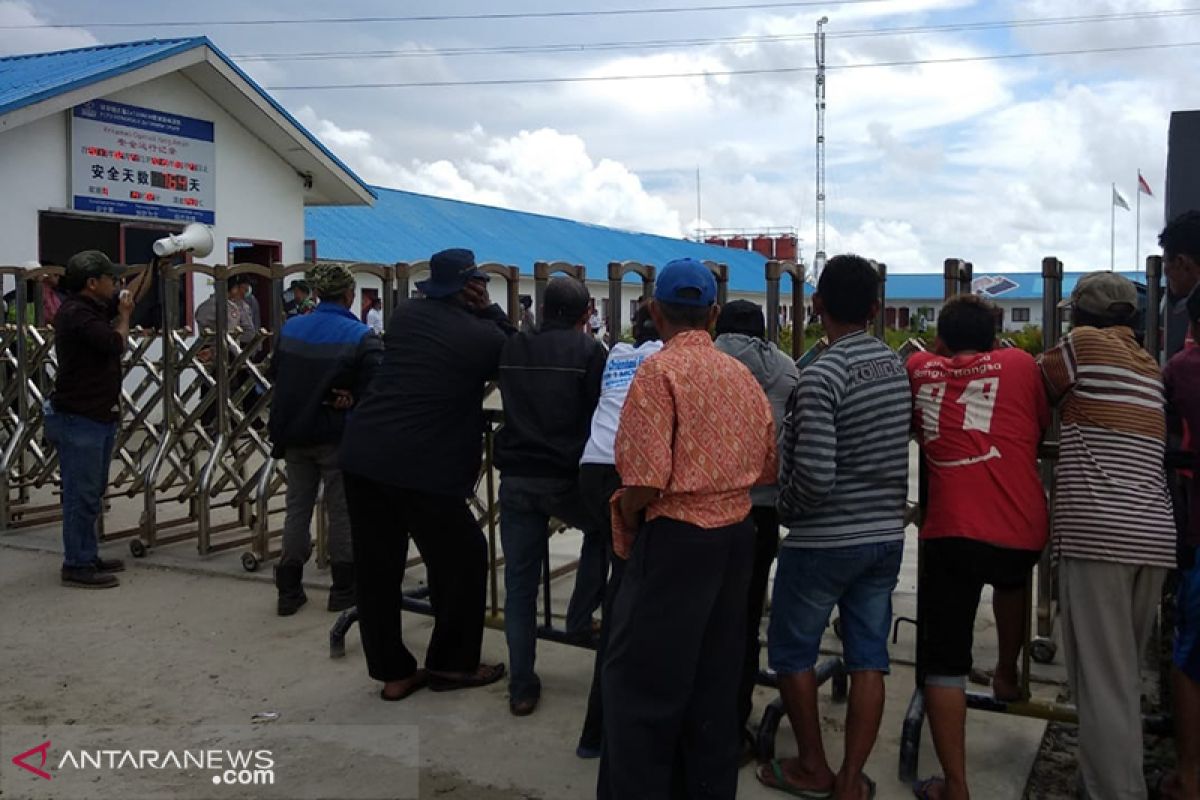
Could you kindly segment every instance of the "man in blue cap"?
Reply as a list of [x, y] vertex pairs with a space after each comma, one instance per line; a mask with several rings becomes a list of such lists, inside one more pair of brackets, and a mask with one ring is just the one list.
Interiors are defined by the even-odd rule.
[[750, 486], [775, 482], [776, 447], [772, 409], [762, 389], [745, 365], [716, 349], [708, 332], [719, 312], [713, 273], [693, 259], [668, 262], [659, 275], [650, 312], [665, 346], [638, 367], [622, 412], [615, 444], [615, 462], [623, 487], [613, 497], [613, 541], [615, 557], [628, 559], [613, 606], [611, 636], [602, 673], [604, 739], [598, 796], [616, 798], [673, 796], [731, 798], [736, 794], [739, 747], [737, 696], [742, 667], [748, 591], [754, 557], [755, 532], [751, 514]]
[[[486, 274], [477, 268], [471, 250], [451, 249], [436, 253], [430, 260], [431, 278], [416, 284], [425, 297], [401, 304], [386, 326], [384, 357], [367, 391], [346, 422], [341, 451], [344, 488], [349, 507], [362, 641], [370, 676], [384, 683], [383, 700], [400, 700], [428, 683], [436, 691], [485, 685], [504, 677], [504, 665], [480, 664], [487, 566], [487, 543], [468, 505], [481, 467], [485, 385], [497, 376], [502, 346], [515, 330], [502, 310], [488, 299]], [[426, 669], [420, 669], [401, 639], [402, 582], [410, 535], [416, 543], [426, 567], [435, 621], [425, 661]]]

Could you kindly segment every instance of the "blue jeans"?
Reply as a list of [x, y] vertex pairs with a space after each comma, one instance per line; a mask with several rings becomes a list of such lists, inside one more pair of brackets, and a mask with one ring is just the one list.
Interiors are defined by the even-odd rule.
[[850, 671], [888, 671], [890, 665], [887, 643], [892, 613], [891, 595], [897, 583], [903, 552], [903, 541], [825, 549], [782, 546], [779, 551], [768, 633], [769, 666], [781, 675], [806, 672], [815, 666], [823, 633], [834, 607], [839, 608], [845, 663]]
[[543, 560], [547, 550], [550, 517], [557, 517], [573, 527], [584, 525], [578, 482], [574, 479], [540, 478], [503, 475], [499, 492], [501, 540], [505, 562], [505, 629], [510, 661], [510, 696], [513, 701], [540, 697], [540, 680], [534, 670], [536, 651], [538, 586]]
[[54, 411], [50, 403], [45, 403], [45, 437], [56, 446], [59, 457], [62, 486], [64, 568], [90, 567], [98, 556], [98, 539], [97, 522], [101, 513], [103, 493], [106, 488], [117, 423], [102, 423], [82, 416]]

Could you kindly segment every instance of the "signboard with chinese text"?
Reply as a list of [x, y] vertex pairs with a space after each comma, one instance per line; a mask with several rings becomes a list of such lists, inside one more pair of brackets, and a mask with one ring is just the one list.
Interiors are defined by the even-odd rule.
[[215, 223], [215, 151], [213, 122], [104, 100], [94, 100], [73, 108], [71, 134], [71, 189], [74, 209], [79, 210], [187, 222]]

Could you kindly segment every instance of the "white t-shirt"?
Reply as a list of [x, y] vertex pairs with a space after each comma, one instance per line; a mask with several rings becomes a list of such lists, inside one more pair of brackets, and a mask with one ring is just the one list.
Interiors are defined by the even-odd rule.
[[373, 331], [380, 335], [383, 335], [383, 316], [380, 310], [372, 308], [368, 310], [367, 314], [366, 323]]
[[590, 436], [581, 459], [581, 464], [615, 464], [614, 444], [621, 413], [636, 370], [645, 359], [662, 349], [664, 343], [653, 339], [637, 347], [623, 342], [617, 343], [609, 353], [602, 379], [602, 392], [592, 419]]

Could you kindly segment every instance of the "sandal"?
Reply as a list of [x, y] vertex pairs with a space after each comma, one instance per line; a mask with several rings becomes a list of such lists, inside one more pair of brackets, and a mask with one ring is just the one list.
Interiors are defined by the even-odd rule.
[[451, 676], [432, 673], [429, 682], [430, 691], [443, 692], [485, 686], [497, 682], [506, 675], [505, 665], [502, 663], [494, 665], [481, 665], [475, 672], [467, 674], [459, 674]]
[[805, 789], [792, 784], [786, 779], [781, 759], [774, 759], [769, 762], [760, 766], [755, 773], [756, 777], [763, 785], [806, 800], [827, 800], [833, 796], [833, 789], [825, 790]]
[[425, 687], [429, 682], [429, 673], [424, 669], [418, 669], [413, 675], [409, 684], [400, 694], [394, 696], [387, 694], [386, 688], [380, 690], [380, 696], [382, 700], [392, 702], [402, 701], [418, 690]]
[[930, 791], [936, 786], [945, 786], [945, 779], [941, 776], [934, 776], [926, 779], [915, 781], [912, 785], [912, 790], [915, 796], [919, 800], [933, 800], [933, 796]]

